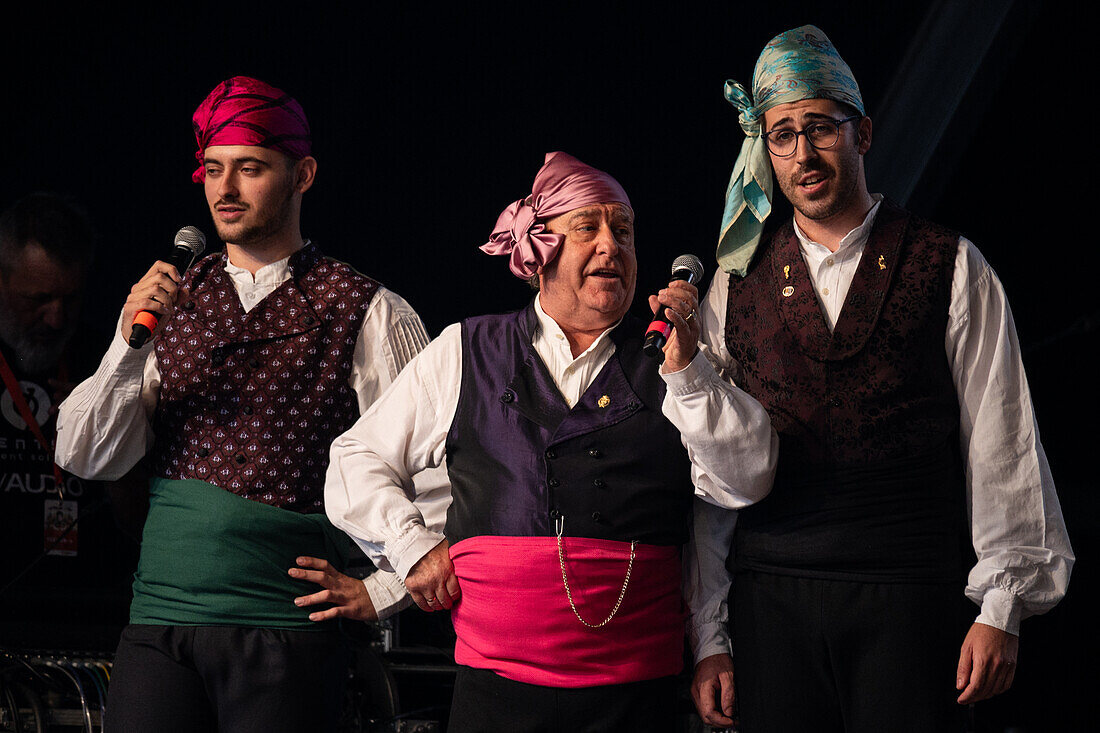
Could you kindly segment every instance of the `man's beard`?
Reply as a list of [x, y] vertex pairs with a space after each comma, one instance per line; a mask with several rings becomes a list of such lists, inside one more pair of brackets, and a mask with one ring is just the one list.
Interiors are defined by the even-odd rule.
[[806, 218], [812, 220], [820, 220], [827, 219], [845, 210], [856, 197], [858, 178], [858, 160], [839, 159], [836, 166], [822, 163], [798, 172], [795, 176], [802, 176], [810, 172], [820, 172], [831, 176], [829, 183], [831, 190], [828, 196], [823, 198], [809, 199], [802, 193], [797, 183], [789, 179], [777, 179], [781, 190], [794, 207]]
[[21, 330], [14, 317], [0, 296], [0, 338], [9, 348], [21, 372], [28, 374], [40, 374], [54, 369], [58, 364], [64, 351], [78, 324], [74, 322], [61, 331], [39, 329]]
[[241, 229], [235, 234], [230, 227], [220, 222], [215, 215], [214, 222], [219, 237], [225, 242], [240, 246], [246, 246], [261, 243], [284, 229], [292, 216], [291, 204], [294, 193], [294, 185], [288, 185], [283, 198], [279, 205], [271, 209], [268, 216], [252, 225]]

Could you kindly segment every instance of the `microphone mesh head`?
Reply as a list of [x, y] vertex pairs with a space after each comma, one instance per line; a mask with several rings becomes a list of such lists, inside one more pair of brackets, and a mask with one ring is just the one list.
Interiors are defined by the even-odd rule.
[[700, 282], [704, 275], [704, 268], [699, 258], [692, 254], [685, 254], [676, 258], [672, 265], [672, 273], [674, 274], [679, 270], [687, 270], [692, 273], [692, 278], [688, 281], [693, 284]]
[[197, 257], [204, 251], [206, 244], [206, 239], [202, 231], [193, 226], [185, 226], [176, 233], [174, 242], [175, 246], [180, 246], [184, 247], [192, 252], [193, 256]]

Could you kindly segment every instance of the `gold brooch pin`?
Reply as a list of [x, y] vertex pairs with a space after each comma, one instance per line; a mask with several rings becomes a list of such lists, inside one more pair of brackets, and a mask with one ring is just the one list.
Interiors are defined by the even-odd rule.
[[886, 269], [886, 265], [885, 260], [883, 255], [880, 255], [878, 259], [878, 266], [880, 270]]
[[785, 265], [783, 269], [785, 279], [789, 279], [790, 265]]
[[787, 285], [782, 291], [783, 297], [790, 297], [794, 292], [794, 287]]
[[601, 408], [606, 408], [610, 403], [610, 397], [607, 395], [603, 395], [597, 400], [597, 405]]

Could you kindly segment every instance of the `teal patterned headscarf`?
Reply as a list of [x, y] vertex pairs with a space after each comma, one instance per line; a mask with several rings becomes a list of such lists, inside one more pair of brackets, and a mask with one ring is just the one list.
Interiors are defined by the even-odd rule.
[[769, 155], [761, 134], [765, 111], [782, 104], [817, 98], [830, 99], [850, 105], [865, 115], [860, 91], [851, 71], [826, 35], [815, 26], [806, 25], [778, 35], [766, 45], [757, 61], [753, 77], [753, 92], [751, 97], [743, 85], [728, 79], [725, 85], [725, 98], [739, 110], [739, 123], [746, 136], [733, 170], [727, 191], [717, 255], [720, 268], [744, 277], [760, 239], [764, 221], [771, 212], [773, 178]]

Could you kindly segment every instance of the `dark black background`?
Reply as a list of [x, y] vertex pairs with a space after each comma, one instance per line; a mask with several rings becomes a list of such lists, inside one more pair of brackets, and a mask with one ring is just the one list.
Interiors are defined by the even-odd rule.
[[[195, 163], [189, 116], [215, 83], [239, 73], [263, 78], [299, 98], [310, 118], [320, 173], [303, 206], [303, 232], [326, 251], [382, 281], [413, 303], [433, 335], [463, 316], [520, 307], [530, 295], [504, 262], [478, 252], [502, 207], [525, 195], [546, 151], [565, 150], [617, 177], [631, 195], [637, 215], [639, 295], [659, 288], [675, 255], [695, 251], [711, 268], [725, 187], [742, 138], [734, 111], [721, 96], [725, 78], [749, 83], [756, 56], [769, 37], [800, 24], [815, 23], [828, 34], [858, 77], [872, 119], [920, 22], [935, 3], [727, 3], [703, 9], [662, 4], [507, 6], [456, 4], [431, 9], [402, 4], [231, 4], [130, 10], [80, 10], [44, 3], [10, 12], [2, 29], [4, 174], [0, 179], [0, 207], [35, 189], [70, 193], [87, 206], [99, 234], [98, 255], [85, 320], [106, 339], [128, 290], [184, 224], [196, 224], [215, 240], [201, 190], [189, 179]], [[999, 704], [998, 715], [1038, 730], [1068, 730], [1095, 682], [1096, 636], [1086, 621], [1097, 508], [1091, 462], [1097, 443], [1095, 245], [1090, 236], [1095, 187], [1088, 185], [1095, 133], [1085, 106], [1095, 92], [1084, 58], [1089, 49], [1075, 4], [1017, 2], [911, 200], [916, 210], [972, 238], [1000, 275], [1012, 303], [1038, 416], [1080, 564], [1068, 599], [1049, 616], [1024, 623], [1018, 688]], [[906, 124], [927, 124], [917, 113]]]

